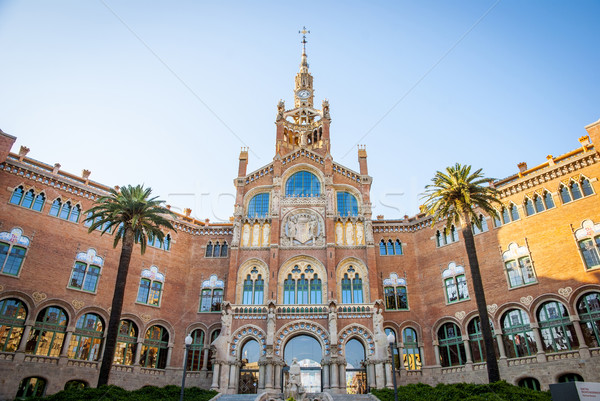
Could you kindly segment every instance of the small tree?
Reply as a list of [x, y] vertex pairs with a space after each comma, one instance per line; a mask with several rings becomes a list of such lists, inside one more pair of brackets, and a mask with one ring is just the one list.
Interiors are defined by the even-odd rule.
[[157, 238], [160, 242], [164, 241], [163, 229], [175, 230], [167, 217], [174, 217], [174, 213], [162, 206], [163, 201], [157, 199], [157, 197], [150, 198], [152, 190], [141, 185], [133, 186], [128, 185], [118, 190], [110, 189], [110, 195], [99, 198], [94, 206], [89, 210], [89, 214], [85, 221], [91, 223], [88, 233], [100, 228], [102, 235], [108, 232], [114, 232], [113, 248], [122, 240], [122, 247], [119, 262], [109, 321], [107, 327], [106, 341], [97, 384], [98, 387], [108, 383], [111, 367], [113, 362], [119, 328], [128, 272], [134, 244], [139, 242], [141, 250], [141, 255], [145, 253], [147, 242]]
[[489, 184], [491, 178], [484, 178], [480, 168], [471, 174], [471, 166], [462, 166], [458, 162], [453, 166], [447, 167], [445, 173], [437, 171], [432, 184], [426, 186], [426, 190], [423, 196], [425, 200], [425, 212], [432, 217], [432, 225], [439, 221], [445, 221], [447, 230], [451, 228], [452, 224], [461, 228], [468, 257], [477, 307], [480, 319], [482, 333], [485, 346], [488, 377], [490, 383], [499, 381], [500, 377], [498, 365], [494, 347], [492, 331], [490, 327], [486, 301], [472, 230], [473, 223], [481, 230], [481, 222], [476, 213], [476, 209], [480, 209], [493, 216], [497, 216], [497, 212], [492, 205], [499, 203], [497, 191], [493, 187], [483, 184]]

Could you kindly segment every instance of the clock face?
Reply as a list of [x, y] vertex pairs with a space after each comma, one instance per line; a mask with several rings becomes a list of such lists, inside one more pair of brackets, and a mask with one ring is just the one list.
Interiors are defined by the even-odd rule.
[[305, 89], [301, 90], [299, 90], [296, 94], [298, 98], [303, 99], [307, 99], [310, 97], [311, 93], [309, 90]]

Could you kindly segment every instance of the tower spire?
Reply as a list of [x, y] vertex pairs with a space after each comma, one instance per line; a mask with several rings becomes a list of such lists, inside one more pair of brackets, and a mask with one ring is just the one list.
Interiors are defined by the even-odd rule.
[[300, 68], [300, 72], [303, 73], [308, 73], [308, 65], [306, 51], [306, 45], [307, 41], [306, 39], [306, 35], [310, 33], [310, 31], [306, 29], [305, 25], [302, 30], [299, 31], [300, 34], [302, 34], [302, 40], [301, 42], [303, 46], [302, 49], [302, 54]]

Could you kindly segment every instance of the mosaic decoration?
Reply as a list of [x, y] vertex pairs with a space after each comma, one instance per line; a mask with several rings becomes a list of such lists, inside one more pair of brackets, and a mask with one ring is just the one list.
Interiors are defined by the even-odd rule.
[[150, 321], [151, 317], [149, 314], [141, 314], [140, 317], [144, 322], [146, 322]]
[[240, 345], [244, 343], [246, 339], [252, 338], [258, 342], [261, 348], [261, 354], [266, 356], [266, 336], [263, 330], [257, 327], [253, 326], [247, 326], [239, 329], [233, 334], [229, 353], [231, 356], [236, 357], [239, 349], [241, 349]]
[[23, 231], [18, 228], [14, 228], [9, 232], [0, 232], [0, 240], [8, 242], [12, 244], [20, 245], [28, 247], [30, 243], [30, 241], [28, 237], [22, 235]]
[[399, 278], [399, 276], [395, 273], [391, 273], [389, 277], [383, 280], [383, 285], [386, 286], [406, 286], [406, 280], [403, 278]]
[[558, 290], [558, 294], [564, 297], [564, 298], [568, 298], [571, 293], [572, 293], [573, 289], [570, 287], [564, 287], [566, 288], [561, 288]]
[[578, 241], [588, 237], [592, 237], [600, 233], [600, 223], [594, 224], [590, 219], [583, 221], [581, 228], [575, 231], [575, 236]]
[[93, 264], [102, 267], [104, 262], [104, 259], [96, 254], [96, 252], [93, 248], [89, 248], [87, 252], [81, 252], [76, 255], [76, 260], [85, 262], [85, 263], [89, 264]]
[[375, 352], [375, 344], [372, 335], [367, 328], [357, 325], [352, 325], [344, 329], [339, 335], [338, 354], [343, 356], [343, 346], [349, 339], [360, 337], [364, 340], [362, 342], [367, 344], [366, 351], [368, 355], [373, 355]]
[[82, 308], [85, 304], [85, 302], [78, 300], [73, 300], [71, 303], [76, 310], [78, 310]]
[[32, 295], [33, 298], [36, 303], [36, 304], [46, 299], [47, 298], [47, 294], [42, 292], [35, 291]]
[[212, 274], [209, 278], [209, 279], [202, 282], [202, 288], [208, 288], [212, 289], [217, 288], [223, 288], [224, 286], [224, 282], [223, 280], [219, 280], [217, 276], [217, 275]]
[[533, 301], [533, 297], [530, 295], [526, 297], [521, 297], [520, 300], [521, 303], [527, 306], [531, 304]]
[[149, 280], [155, 281], [164, 282], [165, 278], [164, 274], [163, 274], [158, 271], [158, 267], [157, 267], [153, 265], [149, 268], [151, 269], [146, 269], [142, 270], [141, 277], [144, 278], [151, 279]]
[[517, 259], [521, 257], [528, 256], [529, 256], [529, 251], [527, 247], [525, 246], [520, 246], [520, 247], [515, 243], [513, 242], [508, 245], [508, 250], [503, 253], [502, 255], [503, 261], [505, 261]]
[[455, 317], [460, 320], [462, 321], [465, 317], [466, 316], [466, 312], [462, 311], [459, 311], [455, 313]]
[[448, 268], [443, 271], [442, 273], [442, 277], [444, 278], [456, 276], [456, 275], [465, 273], [465, 270], [463, 266], [458, 265], [457, 266], [455, 262], [452, 262], [448, 264]]
[[276, 340], [274, 345], [275, 355], [281, 355], [283, 352], [283, 344], [286, 337], [297, 334], [306, 333], [312, 333], [313, 336], [318, 338], [318, 340], [324, 347], [325, 356], [330, 354], [330, 346], [329, 337], [327, 331], [322, 327], [313, 323], [307, 322], [293, 322], [279, 330], [278, 334], [275, 336]]
[[488, 312], [493, 315], [497, 311], [498, 307], [498, 305], [497, 304], [493, 304], [491, 305], [487, 305]]

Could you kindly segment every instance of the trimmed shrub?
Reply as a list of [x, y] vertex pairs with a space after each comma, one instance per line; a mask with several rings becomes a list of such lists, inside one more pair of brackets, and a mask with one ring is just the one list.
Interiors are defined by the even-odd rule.
[[[132, 391], [128, 391], [116, 386], [111, 385], [98, 388], [71, 389], [62, 391], [52, 395], [42, 398], [32, 398], [28, 400], [43, 401], [79, 401], [83, 400], [90, 401], [153, 401], [157, 400], [172, 401], [178, 401], [181, 387], [173, 385], [169, 385], [161, 388], [152, 386], [148, 386]], [[195, 387], [185, 388], [185, 401], [207, 401], [217, 395], [217, 391], [205, 390]]]

